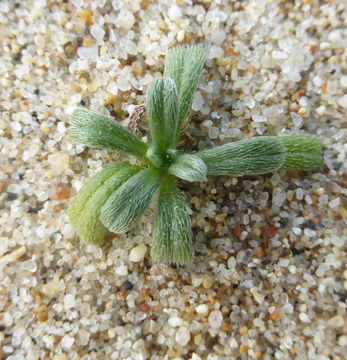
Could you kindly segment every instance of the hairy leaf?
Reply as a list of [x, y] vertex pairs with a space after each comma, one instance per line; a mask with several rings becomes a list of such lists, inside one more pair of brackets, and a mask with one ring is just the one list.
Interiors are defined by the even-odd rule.
[[280, 169], [287, 170], [313, 170], [319, 167], [322, 163], [322, 148], [320, 140], [314, 136], [303, 134], [296, 134], [298, 135], [281, 136], [277, 138], [284, 144], [286, 153], [286, 158], [284, 163]]
[[138, 173], [129, 179], [112, 194], [104, 205], [101, 210], [100, 219], [105, 226], [111, 231], [115, 233], [124, 233], [128, 231], [140, 217], [148, 205], [159, 185], [161, 178], [161, 172], [158, 170], [153, 168], [149, 168]]
[[98, 243], [102, 241], [107, 233], [107, 230], [99, 219], [100, 212], [101, 208], [111, 194], [129, 178], [138, 172], [141, 169], [132, 165], [128, 162], [123, 162], [111, 166], [103, 170], [90, 179], [75, 196], [71, 203], [68, 211], [69, 219], [76, 229], [80, 237], [85, 241], [89, 243]]
[[285, 158], [285, 153], [284, 144], [275, 137], [267, 137], [265, 136], [246, 139], [230, 143], [210, 149], [202, 151], [196, 154], [205, 162], [208, 170], [208, 174], [215, 175], [230, 175], [234, 176], [251, 175], [263, 174], [269, 172], [277, 170], [284, 164]]
[[177, 133], [178, 122], [178, 101], [177, 88], [175, 82], [169, 78], [161, 78], [153, 81], [150, 85], [147, 92], [147, 114], [153, 141], [156, 147], [163, 151], [175, 144], [175, 137]]
[[133, 155], [144, 160], [147, 149], [147, 145], [143, 142], [134, 134], [120, 125], [115, 121], [102, 115], [83, 109], [76, 109], [73, 113], [71, 119], [71, 125], [69, 129], [69, 135], [72, 142], [92, 147], [114, 150], [127, 154]]
[[198, 156], [191, 154], [182, 154], [178, 155], [173, 164], [169, 167], [168, 172], [173, 175], [179, 178], [192, 182], [202, 181], [206, 181], [207, 168], [203, 160], [201, 160]]
[[158, 209], [157, 218], [152, 245], [151, 255], [155, 261], [166, 263], [189, 264], [192, 262], [194, 251], [193, 253], [192, 237], [190, 219], [188, 215], [185, 201], [177, 186], [172, 178], [168, 177], [160, 184], [158, 199]]
[[175, 139], [176, 140], [179, 132], [192, 102], [193, 94], [196, 88], [198, 80], [202, 70], [205, 58], [203, 49], [196, 46], [190, 47], [176, 47], [169, 50], [165, 60], [165, 69], [164, 76], [173, 79], [175, 82], [178, 90], [179, 108], [178, 124], [177, 133]]

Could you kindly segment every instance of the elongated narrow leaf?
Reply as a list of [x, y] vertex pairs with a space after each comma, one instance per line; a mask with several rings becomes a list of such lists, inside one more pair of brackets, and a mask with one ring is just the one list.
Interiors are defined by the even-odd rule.
[[98, 243], [102, 241], [107, 233], [107, 228], [100, 222], [99, 217], [101, 208], [111, 194], [122, 184], [129, 178], [140, 170], [140, 168], [134, 166], [127, 162], [123, 162], [109, 167], [103, 170], [90, 179], [75, 196], [70, 205], [68, 213], [70, 221], [76, 229], [80, 237], [85, 241], [89, 243]]
[[190, 221], [187, 211], [185, 200], [177, 187], [173, 179], [167, 178], [160, 184], [158, 199], [158, 211], [157, 218], [152, 245], [151, 255], [155, 261], [166, 263], [187, 264], [192, 262], [194, 251], [193, 253], [192, 237]]
[[203, 160], [201, 160], [198, 156], [191, 154], [183, 154], [178, 156], [173, 164], [169, 167], [168, 172], [173, 175], [179, 178], [192, 182], [202, 181], [206, 181], [207, 168]]
[[287, 170], [313, 170], [319, 167], [322, 163], [322, 148], [320, 140], [316, 137], [304, 134], [299, 134], [297, 135], [281, 136], [277, 138], [284, 144], [286, 152], [286, 158], [284, 163], [280, 169]]
[[69, 136], [72, 142], [92, 147], [114, 150], [127, 154], [133, 155], [144, 160], [147, 149], [147, 145], [144, 143], [134, 134], [120, 125], [115, 121], [102, 115], [83, 109], [76, 109], [71, 116], [71, 125], [69, 129]]
[[128, 231], [140, 217], [148, 205], [159, 185], [161, 178], [161, 173], [158, 169], [149, 168], [138, 173], [129, 179], [110, 196], [101, 210], [100, 219], [105, 226], [114, 233], [124, 233]]
[[284, 163], [285, 159], [285, 151], [283, 143], [275, 137], [256, 137], [254, 138], [246, 139], [202, 151], [196, 154], [205, 162], [208, 170], [208, 174], [215, 175], [230, 175], [234, 176], [251, 175], [263, 174], [269, 172], [279, 169]]
[[[204, 51], [199, 47], [193, 46], [191, 47], [177, 47], [170, 49], [166, 57], [165, 64], [165, 69], [164, 76], [173, 79], [175, 82], [178, 90], [179, 106], [179, 114], [178, 118], [179, 124], [178, 131], [180, 130], [188, 111], [192, 101], [193, 94], [196, 88], [198, 80], [202, 70], [204, 62]], [[178, 134], [177, 132], [176, 139]]]
[[147, 114], [153, 141], [156, 147], [163, 151], [175, 144], [175, 137], [177, 132], [178, 122], [178, 101], [177, 88], [175, 82], [169, 78], [161, 78], [153, 81], [150, 85], [147, 92]]

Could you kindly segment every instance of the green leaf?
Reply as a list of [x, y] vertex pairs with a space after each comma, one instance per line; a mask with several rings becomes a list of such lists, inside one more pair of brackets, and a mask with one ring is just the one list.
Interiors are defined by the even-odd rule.
[[69, 129], [69, 137], [72, 142], [92, 147], [114, 150], [127, 154], [133, 155], [141, 159], [145, 159], [145, 155], [147, 150], [147, 145], [143, 142], [134, 134], [120, 125], [115, 121], [102, 115], [83, 109], [76, 109], [71, 116], [71, 125]]
[[168, 177], [162, 181], [159, 189], [158, 202], [158, 209], [157, 218], [152, 245], [151, 255], [154, 260], [165, 263], [190, 264], [192, 261], [194, 253], [193, 249], [191, 228], [190, 219], [188, 215], [185, 201], [173, 179]]
[[208, 170], [208, 174], [215, 175], [230, 175], [235, 176], [264, 174], [278, 169], [284, 164], [285, 158], [285, 150], [281, 141], [276, 137], [268, 137], [264, 136], [241, 140], [196, 153], [205, 163]]
[[197, 155], [189, 154], [182, 154], [178, 155], [173, 164], [168, 168], [168, 172], [173, 175], [177, 177], [191, 182], [206, 181], [207, 168], [203, 160], [200, 159]]
[[281, 168], [281, 170], [313, 170], [318, 168], [322, 163], [322, 148], [320, 140], [314, 136], [303, 134], [299, 134], [297, 135], [281, 136], [277, 138], [284, 144], [286, 152], [286, 158], [284, 163]]
[[150, 85], [147, 92], [147, 115], [150, 127], [152, 138], [155, 146], [163, 151], [175, 144], [178, 124], [178, 101], [177, 88], [175, 82], [169, 78], [161, 78], [153, 81]]
[[89, 180], [75, 196], [70, 205], [68, 212], [69, 218], [72, 224], [76, 229], [80, 237], [85, 241], [89, 243], [100, 243], [104, 238], [108, 231], [99, 219], [100, 212], [101, 208], [111, 194], [122, 184], [129, 178], [138, 172], [141, 169], [132, 165], [128, 162], [123, 162], [111, 166], [101, 171]]
[[165, 60], [165, 67], [164, 76], [173, 79], [175, 82], [178, 90], [179, 108], [178, 124], [177, 133], [175, 139], [176, 139], [184, 121], [191, 104], [194, 92], [196, 88], [198, 80], [202, 70], [205, 58], [203, 49], [196, 46], [192, 46], [190, 47], [176, 47], [169, 50]]
[[104, 205], [101, 210], [100, 219], [103, 224], [111, 231], [115, 233], [124, 233], [128, 231], [140, 217], [148, 205], [159, 185], [161, 178], [161, 173], [158, 169], [148, 168], [138, 173], [129, 179], [112, 194]]

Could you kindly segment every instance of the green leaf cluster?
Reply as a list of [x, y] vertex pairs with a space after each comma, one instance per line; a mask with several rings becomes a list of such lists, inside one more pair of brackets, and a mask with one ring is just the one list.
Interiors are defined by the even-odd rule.
[[73, 143], [117, 151], [138, 158], [138, 165], [133, 165], [126, 161], [108, 167], [89, 180], [78, 193], [70, 204], [69, 217], [81, 238], [90, 243], [100, 243], [109, 230], [115, 233], [126, 233], [141, 216], [153, 198], [157, 193], [157, 217], [152, 244], [151, 254], [154, 260], [166, 263], [188, 264], [192, 262], [193, 256], [192, 233], [186, 203], [177, 183], [179, 179], [191, 182], [206, 181], [208, 175], [229, 175], [233, 176], [256, 175], [278, 170], [311, 170], [320, 166], [322, 157], [320, 141], [315, 137], [303, 134], [277, 137], [264, 136], [241, 140], [194, 153], [183, 153], [177, 149], [179, 136], [185, 122], [204, 63], [204, 52], [199, 46], [171, 48], [166, 56], [164, 77], [154, 80], [148, 87], [146, 102], [147, 115], [151, 136], [150, 147], [137, 136], [113, 120], [87, 110], [78, 109], [73, 112], [69, 132], [70, 139]]

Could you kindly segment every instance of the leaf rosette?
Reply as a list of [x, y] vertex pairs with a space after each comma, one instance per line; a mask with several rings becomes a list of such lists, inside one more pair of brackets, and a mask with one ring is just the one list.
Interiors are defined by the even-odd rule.
[[136, 135], [115, 121], [103, 115], [82, 109], [78, 109], [73, 112], [69, 132], [70, 139], [73, 143], [115, 151], [137, 158], [137, 166], [127, 161], [112, 165], [98, 173], [86, 183], [71, 202], [68, 213], [71, 222], [83, 240], [95, 244], [100, 243], [109, 230], [118, 234], [128, 232], [139, 219], [157, 193], [157, 218], [153, 238], [151, 254], [154, 260], [165, 263], [188, 264], [192, 262], [194, 254], [190, 221], [185, 200], [178, 186], [180, 181], [198, 182], [206, 181], [208, 175], [229, 175], [234, 176], [257, 175], [279, 170], [311, 170], [319, 167], [322, 161], [322, 151], [320, 141], [314, 136], [303, 134], [276, 137], [266, 136], [250, 138], [210, 148], [194, 153], [184, 153], [177, 149], [181, 131], [184, 126], [204, 63], [204, 52], [199, 46], [171, 48], [166, 56], [164, 77], [154, 80], [148, 87], [146, 102], [147, 115], [151, 137], [151, 145], [146, 144]]

